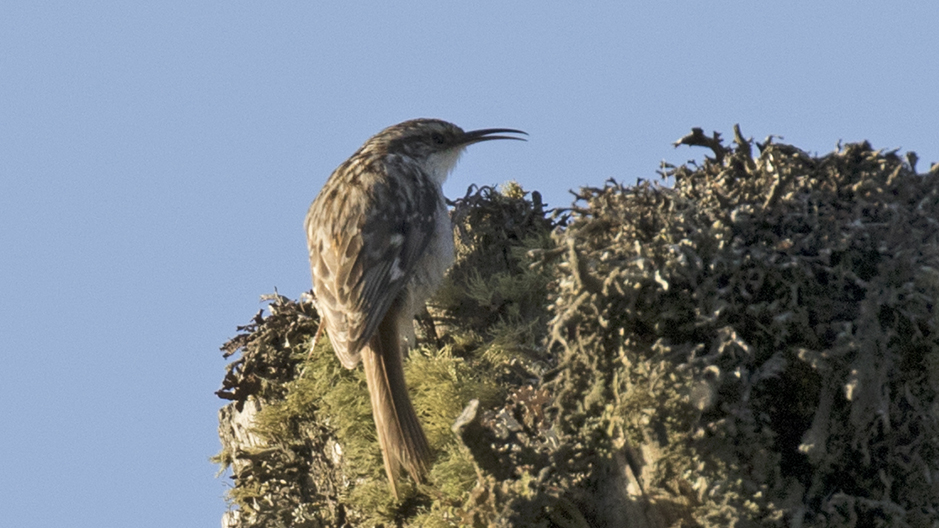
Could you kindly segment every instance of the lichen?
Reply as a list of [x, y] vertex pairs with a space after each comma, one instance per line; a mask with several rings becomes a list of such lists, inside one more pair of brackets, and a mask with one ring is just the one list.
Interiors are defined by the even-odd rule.
[[816, 157], [770, 138], [761, 144], [745, 139], [736, 128], [733, 147], [696, 129], [677, 144], [710, 147], [713, 156], [679, 167], [664, 165], [658, 180], [581, 189], [571, 209], [546, 210], [539, 197], [516, 186], [472, 188], [452, 205], [458, 260], [419, 323], [419, 345], [406, 362], [407, 383], [437, 458], [424, 485], [401, 482], [401, 502], [388, 494], [362, 373], [341, 368], [325, 336], [309, 351], [318, 320], [312, 304], [278, 297], [224, 348], [228, 356], [239, 352], [218, 394], [233, 401], [219, 414], [223, 448], [216, 461], [230, 467], [234, 483], [227, 526], [478, 526], [783, 527], [939, 527], [939, 189], [939, 168], [917, 175], [914, 156], [873, 150], [865, 141]]

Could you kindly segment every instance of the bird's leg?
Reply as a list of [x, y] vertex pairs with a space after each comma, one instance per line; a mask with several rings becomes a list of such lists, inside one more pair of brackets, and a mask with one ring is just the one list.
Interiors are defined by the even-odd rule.
[[415, 330], [413, 320], [407, 320], [400, 326], [401, 352], [403, 358], [408, 358], [411, 350], [417, 347], [417, 339]]
[[321, 317], [318, 327], [317, 331], [313, 339], [308, 353], [307, 360], [310, 360], [313, 352], [324, 330], [325, 326], [325, 320]]
[[425, 306], [421, 312], [417, 314], [415, 318], [420, 327], [422, 333], [425, 339], [429, 341], [438, 349], [441, 345], [433, 318]]

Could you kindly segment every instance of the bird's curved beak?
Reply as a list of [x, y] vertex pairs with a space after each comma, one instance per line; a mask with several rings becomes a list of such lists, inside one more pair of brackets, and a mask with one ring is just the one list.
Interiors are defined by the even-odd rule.
[[491, 129], [482, 129], [465, 132], [458, 142], [459, 146], [464, 146], [488, 140], [505, 139], [527, 141], [525, 138], [505, 135], [491, 135], [494, 134], [504, 134], [506, 133], [528, 135], [526, 132], [514, 129], [493, 128]]

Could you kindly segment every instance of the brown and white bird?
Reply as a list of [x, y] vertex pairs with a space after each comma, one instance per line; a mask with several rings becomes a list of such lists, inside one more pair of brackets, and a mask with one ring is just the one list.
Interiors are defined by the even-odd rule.
[[454, 124], [435, 119], [415, 119], [391, 126], [372, 137], [333, 172], [308, 211], [305, 222], [316, 304], [333, 348], [344, 367], [352, 369], [362, 360], [384, 464], [393, 494], [397, 497], [396, 481], [402, 466], [416, 482], [421, 482], [432, 457], [424, 432], [412, 405], [405, 384], [402, 359], [403, 340], [409, 337], [413, 347], [413, 318], [440, 284], [453, 259], [453, 232], [441, 187], [467, 145], [497, 139], [523, 139], [503, 134], [526, 134], [515, 129], [487, 129], [465, 132]]

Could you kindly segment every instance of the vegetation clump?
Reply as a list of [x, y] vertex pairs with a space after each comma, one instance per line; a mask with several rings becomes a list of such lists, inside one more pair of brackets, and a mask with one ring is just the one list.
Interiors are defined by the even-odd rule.
[[395, 503], [387, 491], [362, 372], [342, 369], [324, 337], [309, 351], [318, 320], [312, 304], [272, 296], [267, 317], [260, 314], [223, 348], [241, 357], [231, 365], [219, 395], [231, 401], [220, 414], [223, 450], [216, 458], [235, 479], [226, 526], [402, 526], [859, 527], [863, 526], [934, 527], [939, 517], [939, 245], [939, 169], [917, 175], [915, 154], [875, 151], [866, 142], [846, 145], [820, 158], [768, 138], [763, 144], [745, 140], [736, 128], [734, 147], [697, 129], [677, 143], [710, 147], [712, 154], [699, 163], [662, 167], [661, 181], [581, 189], [571, 209], [546, 211], [538, 196], [509, 183], [501, 189], [472, 189], [454, 205], [458, 260], [419, 326], [422, 345], [407, 360], [408, 385], [437, 457], [427, 484], [409, 486]]

